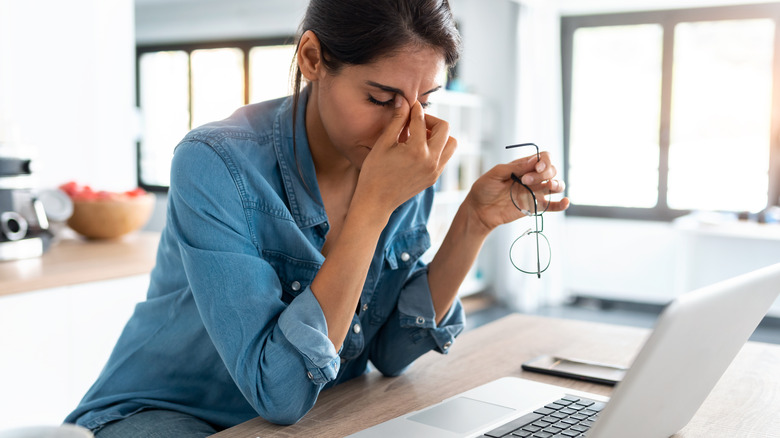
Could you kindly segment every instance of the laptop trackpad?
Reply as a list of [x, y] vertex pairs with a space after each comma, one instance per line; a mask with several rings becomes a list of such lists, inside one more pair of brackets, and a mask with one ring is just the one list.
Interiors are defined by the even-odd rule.
[[406, 419], [457, 433], [464, 433], [485, 425], [494, 421], [515, 411], [515, 409], [476, 400], [465, 397], [459, 397], [408, 417]]

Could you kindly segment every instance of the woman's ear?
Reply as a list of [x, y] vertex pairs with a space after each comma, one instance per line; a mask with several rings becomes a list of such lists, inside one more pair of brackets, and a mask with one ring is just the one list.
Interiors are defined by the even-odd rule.
[[298, 47], [297, 58], [297, 63], [302, 74], [308, 81], [316, 81], [324, 74], [324, 67], [322, 63], [322, 53], [320, 43], [316, 35], [311, 30], [307, 30], [301, 37]]

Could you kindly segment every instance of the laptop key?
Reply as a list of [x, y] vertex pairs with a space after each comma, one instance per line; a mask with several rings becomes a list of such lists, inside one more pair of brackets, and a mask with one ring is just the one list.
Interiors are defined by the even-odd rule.
[[508, 435], [512, 432], [538, 420], [544, 416], [534, 413], [529, 413], [494, 429], [484, 434], [487, 436], [493, 438], [500, 438]]
[[590, 429], [587, 427], [585, 427], [581, 425], [574, 425], [576, 426], [572, 426], [570, 430], [576, 431], [582, 433], [584, 433], [588, 431]]

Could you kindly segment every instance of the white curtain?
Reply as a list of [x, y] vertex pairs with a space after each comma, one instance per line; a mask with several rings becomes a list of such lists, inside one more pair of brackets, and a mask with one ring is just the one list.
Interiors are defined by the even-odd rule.
[[[563, 150], [560, 51], [560, 22], [556, 0], [520, 0], [518, 8], [513, 8], [517, 12], [516, 41], [516, 81], [514, 138], [519, 142], [534, 142], [553, 156], [553, 163], [558, 169], [558, 179], [563, 179]], [[546, 305], [560, 304], [566, 298], [562, 278], [564, 274], [563, 257], [565, 246], [563, 241], [565, 220], [562, 213], [549, 213], [544, 215], [544, 233], [549, 239], [552, 250], [552, 257], [549, 269], [540, 278], [514, 270], [510, 263], [497, 264], [495, 293], [500, 300], [516, 310], [529, 312]], [[510, 244], [526, 229], [519, 224], [511, 224], [504, 227], [493, 238], [496, 254], [508, 258]]]

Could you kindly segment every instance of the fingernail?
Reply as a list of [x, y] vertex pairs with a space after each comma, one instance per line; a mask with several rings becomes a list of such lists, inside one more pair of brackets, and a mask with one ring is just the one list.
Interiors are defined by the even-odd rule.
[[533, 177], [529, 175], [523, 175], [523, 177], [521, 179], [522, 183], [526, 185], [529, 185], [533, 183]]
[[400, 95], [396, 95], [395, 98], [395, 108], [397, 109], [401, 107], [402, 105], [402, 99], [403, 99]]
[[536, 171], [538, 172], [542, 172], [546, 168], [546, 164], [543, 162], [539, 162], [536, 166]]

